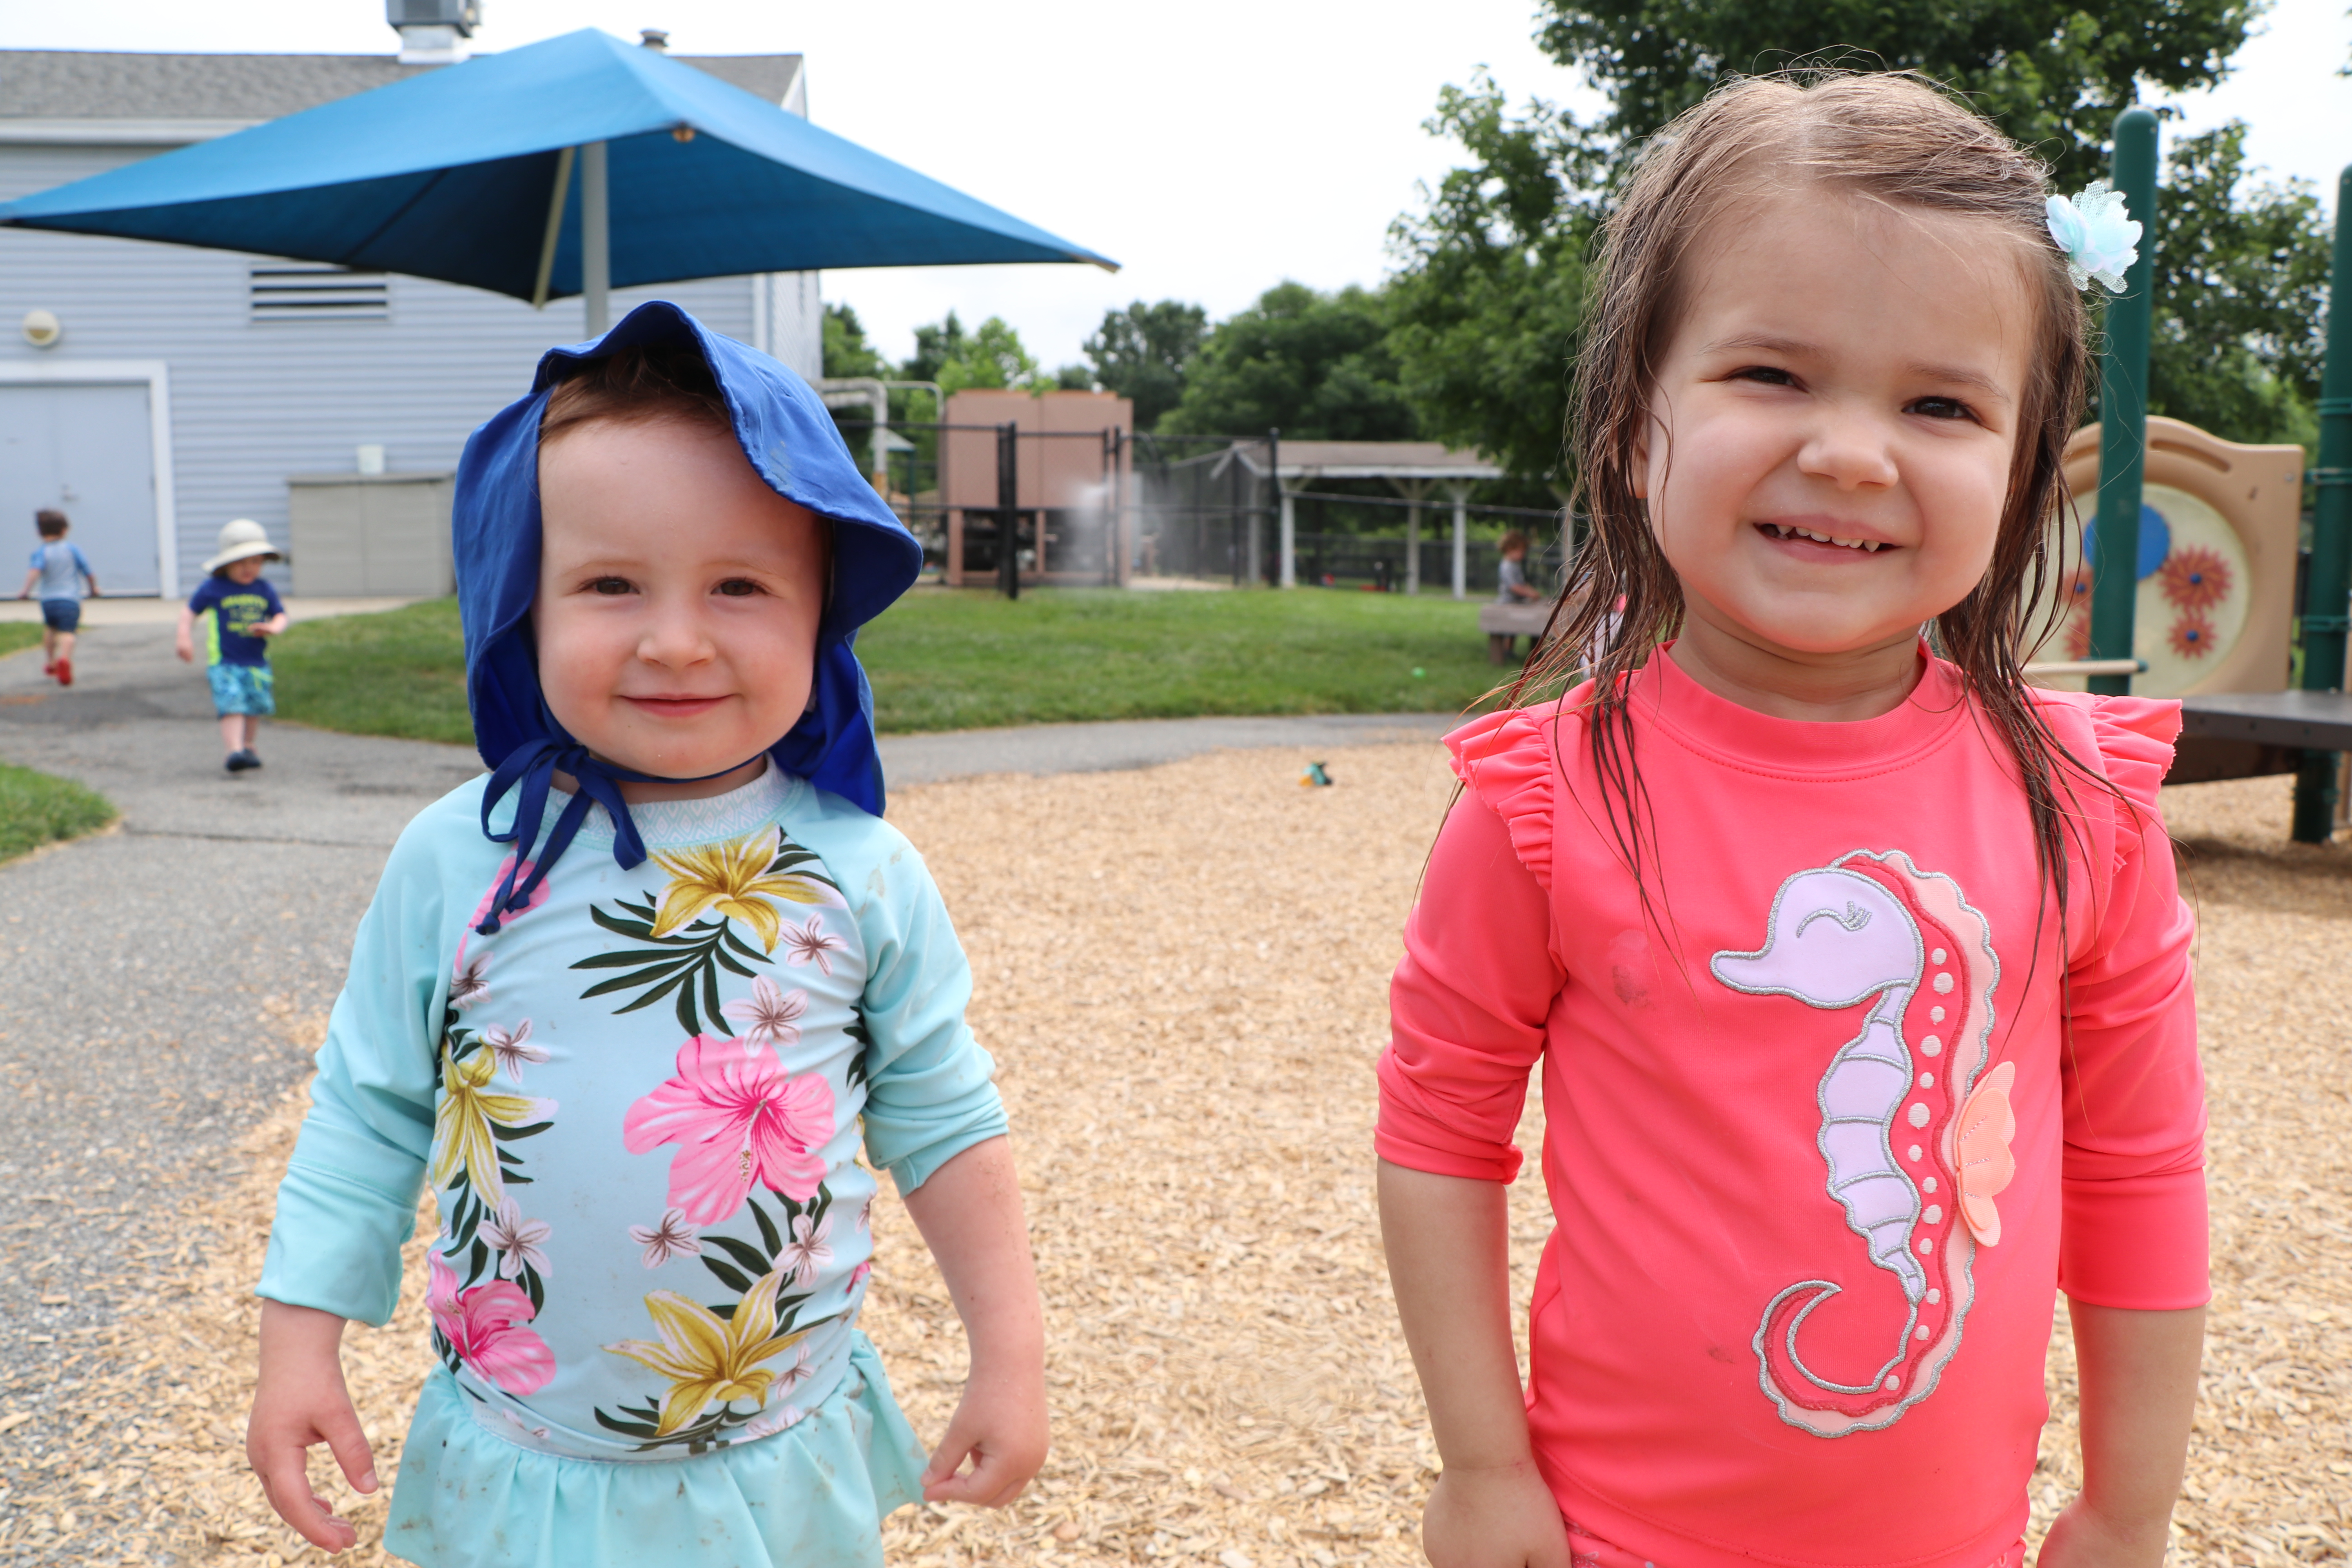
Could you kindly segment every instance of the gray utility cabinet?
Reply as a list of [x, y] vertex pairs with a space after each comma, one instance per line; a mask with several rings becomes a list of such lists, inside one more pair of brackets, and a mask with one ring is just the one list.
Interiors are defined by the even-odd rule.
[[289, 476], [290, 565], [293, 593], [304, 596], [442, 596], [455, 592], [449, 528], [454, 476], [446, 473], [341, 474]]

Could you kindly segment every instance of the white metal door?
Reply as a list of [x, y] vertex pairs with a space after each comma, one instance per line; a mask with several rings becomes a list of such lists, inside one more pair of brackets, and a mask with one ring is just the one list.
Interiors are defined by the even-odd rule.
[[142, 384], [0, 384], [0, 566], [13, 588], [20, 563], [39, 542], [33, 513], [44, 507], [64, 510], [72, 524], [70, 541], [80, 547], [105, 594], [153, 595], [162, 592], [149, 387]]

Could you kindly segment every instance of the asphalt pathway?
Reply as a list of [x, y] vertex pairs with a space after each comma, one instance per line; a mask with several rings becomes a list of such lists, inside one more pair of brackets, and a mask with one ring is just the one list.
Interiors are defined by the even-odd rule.
[[[135, 1307], [139, 1287], [194, 1243], [170, 1229], [180, 1184], [216, 1173], [244, 1131], [309, 1068], [301, 1026], [327, 1012], [340, 986], [353, 931], [394, 837], [419, 807], [481, 771], [467, 749], [265, 724], [260, 771], [226, 774], [202, 672], [174, 659], [169, 624], [94, 626], [77, 650], [77, 685], [62, 689], [44, 677], [37, 650], [0, 658], [0, 760], [80, 780], [107, 795], [123, 814], [119, 829], [0, 868], [0, 1394], [68, 1379], [76, 1335]], [[887, 773], [900, 785], [992, 772], [1045, 773], [1145, 766], [1223, 747], [1291, 748], [1297, 755], [1268, 763], [1295, 769], [1327, 747], [1439, 734], [1454, 721], [1435, 715], [1128, 722], [895, 737], [882, 742]]]

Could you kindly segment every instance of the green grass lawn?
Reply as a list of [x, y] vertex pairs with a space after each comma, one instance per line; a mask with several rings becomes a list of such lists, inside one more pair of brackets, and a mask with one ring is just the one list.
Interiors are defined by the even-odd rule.
[[[1504, 672], [1486, 663], [1473, 602], [1341, 591], [1142, 592], [1034, 589], [1014, 603], [978, 591], [924, 590], [912, 594], [862, 633], [858, 649], [873, 681], [879, 729], [893, 732], [1114, 719], [1216, 715], [1458, 711], [1474, 706]], [[280, 715], [324, 728], [463, 743], [471, 741], [462, 687], [462, 645], [454, 601], [442, 599], [389, 612], [294, 626], [271, 647]]]
[[0, 622], [0, 657], [39, 644], [42, 640], [43, 627], [39, 622]]
[[71, 838], [97, 830], [113, 820], [117, 815], [112, 805], [102, 796], [79, 784], [22, 767], [0, 763], [0, 861], [9, 860], [49, 842]]

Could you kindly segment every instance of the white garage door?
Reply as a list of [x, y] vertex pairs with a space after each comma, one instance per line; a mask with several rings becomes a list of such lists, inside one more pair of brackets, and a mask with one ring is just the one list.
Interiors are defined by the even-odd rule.
[[72, 524], [70, 540], [79, 545], [105, 594], [155, 595], [161, 591], [152, 440], [147, 384], [0, 384], [0, 566], [12, 588], [21, 579], [22, 562], [39, 542], [33, 514], [44, 507], [64, 510]]

